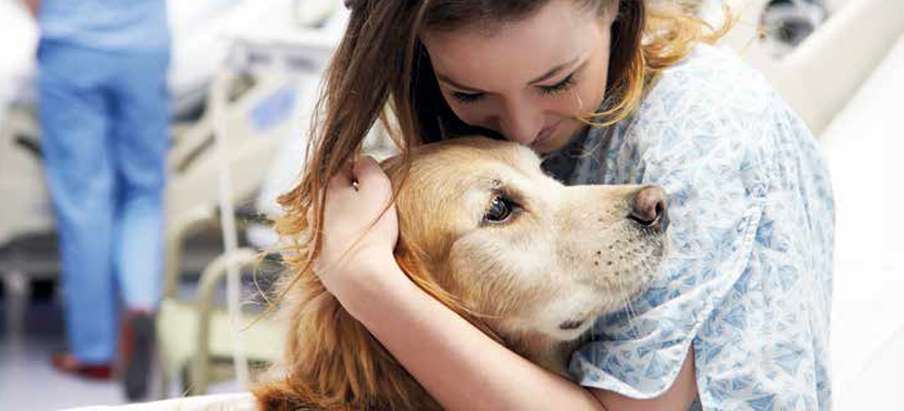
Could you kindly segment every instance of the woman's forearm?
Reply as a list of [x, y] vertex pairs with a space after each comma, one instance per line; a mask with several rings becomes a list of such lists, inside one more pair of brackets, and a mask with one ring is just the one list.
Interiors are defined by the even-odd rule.
[[560, 376], [547, 371], [498, 344], [458, 315], [418, 288], [400, 273], [395, 274], [403, 280], [391, 285], [370, 284], [370, 288], [349, 292], [342, 303], [444, 407], [449, 410], [545, 410], [556, 409], [579, 410], [605, 410], [590, 392]]

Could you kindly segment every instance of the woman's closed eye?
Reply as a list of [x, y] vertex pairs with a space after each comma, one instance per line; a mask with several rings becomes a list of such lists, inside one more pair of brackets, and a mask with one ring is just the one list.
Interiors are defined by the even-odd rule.
[[485, 93], [477, 93], [455, 92], [451, 92], [451, 96], [457, 100], [463, 103], [469, 103], [477, 101], [484, 97]]
[[[555, 95], [562, 92], [570, 90], [576, 85], [575, 72], [572, 72], [562, 80], [552, 85], [542, 86], [537, 86], [539, 93], [545, 96]], [[480, 92], [472, 93], [455, 91], [450, 93], [453, 98], [462, 103], [471, 103], [479, 101], [485, 97], [486, 93]]]
[[575, 72], [573, 72], [559, 82], [555, 84], [548, 86], [540, 86], [541, 94], [548, 95], [554, 95], [561, 92], [567, 91], [574, 87], [576, 83], [575, 78]]

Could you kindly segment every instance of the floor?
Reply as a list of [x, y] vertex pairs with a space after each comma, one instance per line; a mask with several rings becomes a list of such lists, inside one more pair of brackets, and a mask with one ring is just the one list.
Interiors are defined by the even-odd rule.
[[[9, 320], [7, 310], [8, 293], [0, 287], [0, 410], [32, 410], [36, 411], [55, 410], [92, 405], [112, 405], [125, 403], [125, 398], [117, 381], [104, 382], [86, 381], [55, 372], [48, 361], [52, 353], [64, 347], [63, 313], [54, 280], [30, 281], [30, 296], [23, 312], [17, 314], [22, 321], [18, 327]], [[211, 393], [239, 392], [237, 383], [228, 382], [211, 386]], [[180, 389], [175, 384], [169, 391], [177, 396]], [[159, 387], [151, 386], [151, 393], [159, 393]], [[150, 380], [156, 381], [154, 370]]]

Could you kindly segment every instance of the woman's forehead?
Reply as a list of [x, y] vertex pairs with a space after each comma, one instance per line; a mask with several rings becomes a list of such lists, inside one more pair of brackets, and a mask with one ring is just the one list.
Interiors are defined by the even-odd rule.
[[498, 27], [488, 28], [476, 25], [468, 25], [456, 30], [427, 31], [421, 37], [430, 55], [436, 73], [476, 89], [499, 83], [499, 80], [513, 81], [520, 80], [526, 82], [541, 76], [552, 68], [572, 61], [591, 49], [602, 45], [596, 13], [589, 13], [577, 7], [572, 0], [553, 0], [534, 14], [519, 21], [499, 23]]

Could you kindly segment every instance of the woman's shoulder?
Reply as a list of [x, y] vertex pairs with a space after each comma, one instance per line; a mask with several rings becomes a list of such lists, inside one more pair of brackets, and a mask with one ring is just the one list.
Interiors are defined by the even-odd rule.
[[707, 44], [698, 44], [686, 58], [672, 66], [661, 71], [657, 77], [642, 104], [648, 108], [657, 103], [680, 103], [685, 100], [687, 105], [693, 105], [699, 110], [716, 110], [724, 112], [724, 108], [745, 107], [749, 109], [774, 106], [775, 101], [780, 99], [776, 91], [769, 83], [764, 75], [747, 64], [733, 50]]
[[675, 146], [698, 149], [711, 144], [733, 143], [748, 147], [769, 143], [782, 127], [777, 127], [777, 123], [786, 123], [804, 134], [808, 133], [764, 76], [744, 62], [731, 50], [703, 44], [697, 46], [687, 58], [677, 64], [662, 71], [630, 120], [620, 127], [622, 136], [639, 151], [657, 151]]
[[615, 127], [607, 153], [613, 178], [636, 180], [643, 174], [651, 176], [679, 174], [680, 169], [697, 176], [701, 168], [728, 175], [730, 170], [744, 175], [744, 180], [761, 181], [777, 167], [778, 155], [791, 155], [780, 146], [812, 149], [810, 132], [770, 85], [764, 76], [749, 66], [731, 51], [707, 45], [700, 45], [683, 61], [663, 71], [632, 116]]

